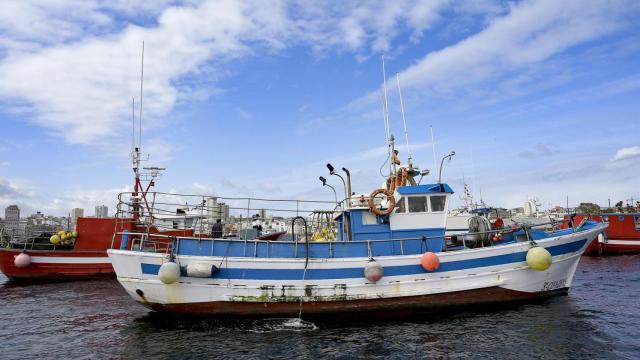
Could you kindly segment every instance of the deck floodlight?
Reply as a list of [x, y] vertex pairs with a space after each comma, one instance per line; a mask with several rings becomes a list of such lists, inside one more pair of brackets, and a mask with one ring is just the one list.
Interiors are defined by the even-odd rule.
[[442, 170], [443, 164], [445, 159], [449, 159], [447, 160], [450, 161], [452, 157], [456, 154], [455, 151], [451, 151], [448, 155], [444, 156], [441, 161], [440, 167], [438, 180], [438, 184], [441, 184], [441, 180]]
[[320, 181], [322, 182], [323, 186], [325, 186], [329, 187], [332, 191], [334, 195], [335, 203], [336, 201], [336, 206], [338, 205], [337, 194], [334, 187], [326, 183], [326, 178], [322, 177], [324, 176], [319, 176]]
[[329, 170], [331, 175], [333, 175], [335, 173], [334, 168], [330, 163], [327, 163], [326, 166]]

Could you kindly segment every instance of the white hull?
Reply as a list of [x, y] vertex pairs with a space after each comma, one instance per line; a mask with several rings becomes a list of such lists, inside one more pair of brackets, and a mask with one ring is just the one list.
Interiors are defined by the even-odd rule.
[[[143, 272], [143, 264], [157, 267], [168, 260], [166, 255], [113, 249], [108, 251], [121, 284], [134, 299], [152, 308], [161, 308], [165, 306], [182, 306], [188, 311], [190, 305], [201, 306], [208, 303], [215, 307], [217, 303], [239, 304], [244, 303], [298, 303], [301, 299], [303, 303], [360, 302], [369, 300], [392, 299], [400, 304], [405, 299], [418, 296], [438, 295], [472, 290], [496, 288], [527, 294], [542, 293], [570, 287], [580, 258], [590, 241], [607, 226], [601, 225], [589, 230], [538, 241], [538, 245], [548, 249], [554, 254], [552, 266], [545, 271], [536, 271], [529, 268], [521, 256], [532, 247], [529, 243], [520, 243], [476, 249], [438, 253], [441, 264], [439, 271], [430, 273], [420, 269], [421, 255], [379, 257], [375, 259], [385, 270], [386, 275], [376, 283], [370, 283], [365, 279], [363, 270], [369, 258], [342, 258], [310, 259], [305, 272], [305, 259], [265, 258], [242, 257], [232, 258], [201, 256], [178, 256], [176, 260], [181, 266], [197, 263], [213, 264], [229, 274], [227, 278], [222, 272], [212, 278], [181, 277], [178, 282], [168, 285], [161, 282], [156, 274]], [[283, 279], [282, 274], [291, 274], [291, 270], [296, 270], [300, 277]], [[322, 278], [333, 270], [336, 276]], [[352, 275], [360, 271], [362, 275], [358, 277]], [[273, 279], [256, 277], [268, 277], [274, 273]], [[206, 312], [217, 313], [214, 308]]]

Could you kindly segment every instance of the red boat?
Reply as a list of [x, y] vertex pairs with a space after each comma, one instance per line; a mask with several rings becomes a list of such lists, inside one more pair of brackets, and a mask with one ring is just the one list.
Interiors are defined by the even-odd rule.
[[[132, 232], [136, 231], [137, 222], [132, 219], [112, 218], [78, 218], [76, 227], [77, 239], [73, 245], [54, 245], [49, 242], [49, 236], [38, 237], [26, 242], [9, 242], [4, 248], [0, 248], [0, 271], [12, 281], [67, 280], [88, 279], [103, 277], [115, 277], [115, 273], [110, 260], [107, 255], [107, 249], [114, 248], [130, 249], [136, 245], [136, 239], [130, 239], [121, 245], [119, 237], [114, 239], [114, 230]], [[169, 237], [182, 236], [194, 236], [194, 230], [183, 230], [161, 231], [156, 228], [151, 229], [151, 233], [161, 234]]]
[[54, 245], [49, 242], [49, 236], [44, 236], [21, 242], [13, 241], [8, 243], [7, 247], [0, 249], [0, 271], [12, 280], [43, 280], [89, 278], [114, 275], [114, 271], [106, 252], [111, 246], [116, 222], [116, 218], [78, 218], [76, 229], [78, 234], [77, 239], [73, 245]]
[[[151, 213], [151, 207], [146, 197], [149, 190], [154, 184], [154, 179], [159, 173], [160, 168], [144, 168], [150, 172], [142, 175], [139, 170], [140, 158], [139, 148], [135, 148], [132, 154], [134, 175], [134, 191], [130, 193], [133, 211], [125, 216], [110, 218], [77, 218], [74, 241], [65, 243], [52, 243], [49, 238], [55, 234], [44, 233], [37, 236], [6, 239], [0, 235], [0, 244], [4, 242], [4, 246], [0, 246], [0, 271], [12, 280], [26, 280], [30, 281], [45, 280], [65, 280], [91, 278], [116, 275], [107, 254], [107, 249], [114, 248], [130, 249], [137, 244], [133, 237], [121, 245], [119, 238], [114, 240], [114, 232], [135, 232], [137, 226], [141, 226], [140, 218]], [[164, 231], [152, 226], [149, 232], [169, 237], [194, 235], [194, 229]], [[141, 175], [148, 180], [145, 188], [141, 180]], [[143, 231], [148, 231], [146, 225]]]
[[568, 227], [572, 217], [573, 224], [578, 224], [585, 218], [599, 222], [608, 222], [609, 226], [603, 236], [592, 242], [585, 252], [588, 255], [615, 254], [633, 254], [640, 253], [640, 213], [606, 213], [604, 214], [585, 214], [565, 215], [563, 223], [563, 227]]

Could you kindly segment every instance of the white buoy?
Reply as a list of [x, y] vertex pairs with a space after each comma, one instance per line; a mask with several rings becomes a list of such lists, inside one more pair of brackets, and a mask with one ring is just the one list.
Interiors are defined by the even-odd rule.
[[163, 263], [159, 270], [158, 276], [161, 281], [165, 284], [171, 284], [177, 282], [180, 278], [181, 273], [180, 272], [180, 267], [176, 262], [171, 261]]
[[14, 265], [19, 268], [23, 268], [27, 267], [31, 264], [31, 260], [30, 255], [24, 252], [21, 253], [15, 257], [14, 261]]
[[599, 235], [598, 233], [597, 240], [598, 238], [598, 243], [602, 244], [606, 242], [605, 238], [603, 234], [604, 233], [600, 233]]
[[552, 262], [552, 257], [549, 251], [542, 247], [538, 246], [535, 246], [528, 250], [526, 257], [526, 262], [529, 267], [533, 269], [538, 271], [542, 271], [546, 270], [551, 266]]
[[368, 281], [372, 282], [376, 282], [382, 278], [384, 274], [383, 269], [383, 268], [379, 263], [374, 260], [370, 260], [366, 265], [364, 271], [365, 277]]

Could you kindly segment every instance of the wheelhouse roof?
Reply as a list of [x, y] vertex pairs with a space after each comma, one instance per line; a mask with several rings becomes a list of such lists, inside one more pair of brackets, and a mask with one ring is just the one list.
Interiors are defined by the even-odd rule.
[[407, 186], [402, 186], [397, 188], [397, 192], [402, 195], [421, 194], [442, 193], [446, 193], [453, 194], [454, 192], [452, 188], [448, 184], [443, 183], [439, 184], [430, 184]]

